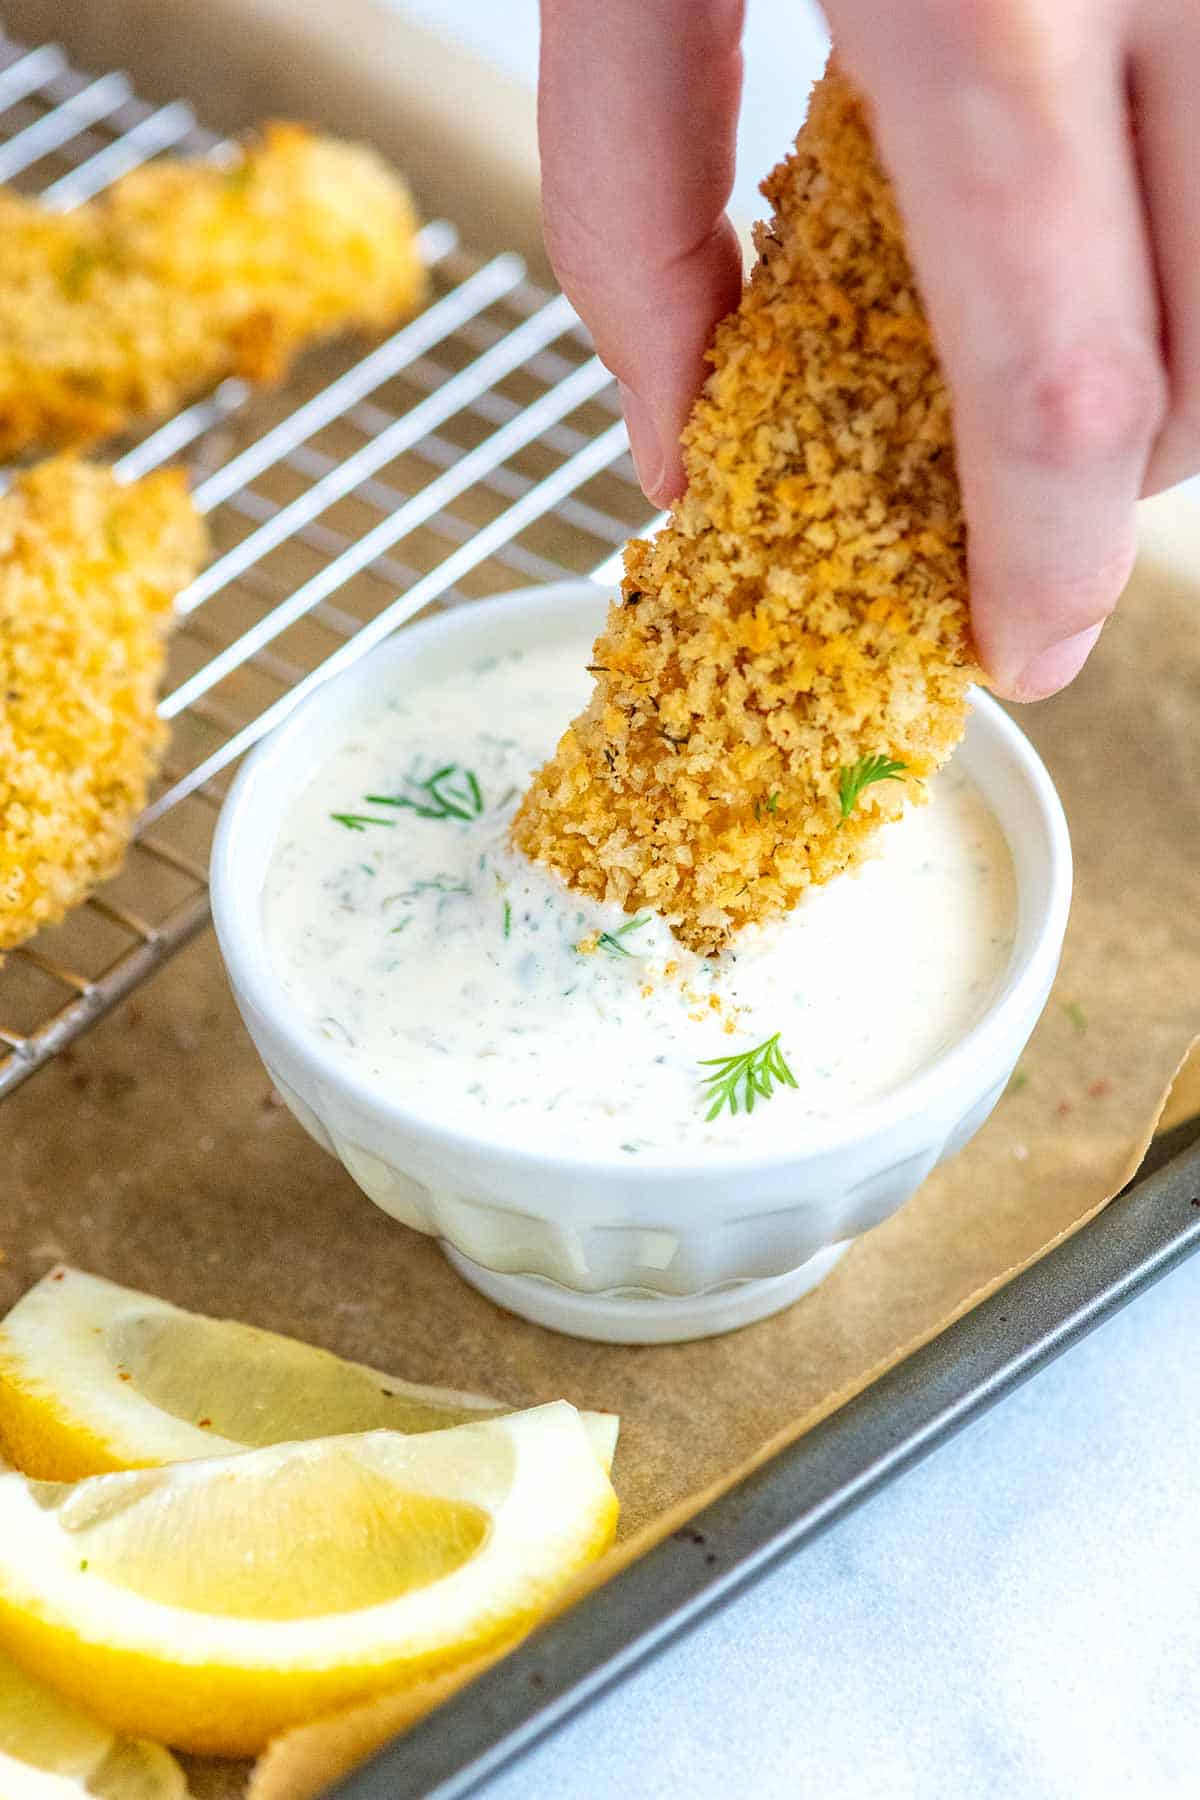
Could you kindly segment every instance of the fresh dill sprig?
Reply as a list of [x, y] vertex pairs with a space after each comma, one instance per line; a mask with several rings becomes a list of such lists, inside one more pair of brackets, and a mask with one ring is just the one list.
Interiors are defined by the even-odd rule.
[[649, 923], [650, 915], [646, 914], [635, 917], [613, 932], [601, 932], [596, 941], [596, 947], [613, 956], [632, 957], [635, 953], [629, 949], [622, 940], [629, 934], [643, 928]]
[[712, 1102], [705, 1122], [715, 1119], [725, 1106], [735, 1115], [739, 1109], [739, 1088], [741, 1105], [746, 1113], [752, 1113], [757, 1098], [772, 1098], [774, 1081], [795, 1088], [797, 1084], [779, 1045], [778, 1032], [751, 1050], [721, 1058], [704, 1059], [699, 1066], [712, 1068], [714, 1072], [701, 1079], [706, 1091], [704, 1098]]
[[420, 781], [411, 776], [407, 778], [413, 794], [383, 795], [366, 795], [366, 803], [413, 810], [420, 817], [441, 820], [452, 818], [467, 822], [479, 817], [486, 807], [479, 780], [474, 772], [452, 762]]
[[368, 826], [375, 825], [391, 828], [396, 824], [394, 820], [349, 813], [335, 813], [329, 815], [332, 819], [352, 831], [364, 831]]
[[907, 769], [907, 764], [892, 759], [882, 753], [861, 757], [854, 765], [841, 767], [839, 778], [839, 799], [842, 822], [850, 817], [863, 791], [874, 783], [898, 779]]

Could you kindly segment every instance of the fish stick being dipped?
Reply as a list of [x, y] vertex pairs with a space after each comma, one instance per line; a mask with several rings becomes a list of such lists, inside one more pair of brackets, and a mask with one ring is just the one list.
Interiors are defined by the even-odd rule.
[[758, 260], [739, 307], [720, 324], [710, 354], [712, 371], [682, 437], [688, 490], [655, 540], [627, 546], [623, 591], [593, 652], [594, 693], [526, 794], [514, 824], [514, 844], [592, 896], [661, 913], [688, 947], [714, 954], [743, 926], [781, 914], [867, 853], [880, 826], [924, 795], [924, 781], [949, 755], [965, 729], [967, 686], [979, 676], [968, 623], [965, 532], [954, 465], [950, 404], [903, 242], [901, 222], [857, 93], [832, 62], [817, 88], [794, 151], [763, 185], [775, 217], [757, 232]]
[[289, 125], [272, 125], [228, 165], [163, 158], [125, 175], [102, 197], [63, 214], [0, 188], [0, 460], [30, 448], [80, 446], [165, 414], [230, 375], [259, 383], [279, 380], [303, 346], [347, 331], [385, 329], [416, 309], [425, 295], [425, 276], [416, 241], [417, 221], [406, 186], [373, 152]]
[[108, 470], [63, 456], [27, 471], [0, 500], [0, 954], [61, 917], [120, 865], [166, 735], [154, 709], [174, 599], [205, 558], [206, 534], [178, 471], [162, 471], [123, 487]]

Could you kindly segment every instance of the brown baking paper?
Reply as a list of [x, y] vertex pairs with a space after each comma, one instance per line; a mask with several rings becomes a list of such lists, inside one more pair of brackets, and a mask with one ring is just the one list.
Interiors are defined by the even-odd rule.
[[[435, 1245], [383, 1216], [277, 1103], [228, 996], [211, 935], [194, 945], [140, 994], [0, 1108], [5, 1176], [0, 1224], [0, 1304], [9, 1305], [58, 1258], [193, 1307], [289, 1332], [409, 1378], [489, 1391], [521, 1405], [561, 1396], [623, 1415], [615, 1479], [624, 1506], [621, 1539], [600, 1575], [638, 1553], [1093, 1215], [1136, 1168], [1176, 1069], [1200, 1021], [1200, 511], [1175, 497], [1144, 508], [1144, 551], [1129, 593], [1087, 670], [1068, 692], [1020, 715], [1051, 769], [1068, 810], [1077, 858], [1076, 894], [1060, 978], [1013, 1087], [981, 1134], [894, 1218], [860, 1241], [821, 1287], [780, 1316], [718, 1340], [656, 1349], [578, 1343], [509, 1317], [455, 1278]], [[413, 1715], [411, 1698], [301, 1738], [269, 1759], [255, 1793], [263, 1800], [306, 1795]], [[245, 1771], [197, 1766], [192, 1773], [199, 1794], [238, 1793]], [[1183, 1071], [1170, 1116], [1200, 1108], [1200, 1055]]]

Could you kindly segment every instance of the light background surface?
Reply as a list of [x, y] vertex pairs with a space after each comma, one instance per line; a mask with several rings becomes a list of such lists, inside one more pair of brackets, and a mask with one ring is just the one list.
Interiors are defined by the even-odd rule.
[[[747, 0], [744, 96], [739, 130], [737, 175], [730, 209], [740, 226], [762, 215], [764, 208], [757, 190], [758, 182], [786, 152], [805, 110], [808, 90], [822, 69], [829, 42], [821, 15], [811, 0]], [[475, 53], [514, 78], [533, 86], [536, 80], [538, 32], [536, 0], [391, 0], [401, 11]]]
[[[486, 1790], [500, 1800], [919, 1800], [1194, 1800], [1200, 1795], [1200, 1538], [1195, 1505], [1200, 1486], [1200, 1259], [1193, 1259], [950, 1444], [563, 1730]], [[787, 147], [824, 54], [824, 28], [808, 0], [748, 0], [745, 100], [732, 211], [740, 224], [758, 215], [757, 181]], [[532, 86], [538, 45], [535, 0], [395, 0], [404, 10]]]

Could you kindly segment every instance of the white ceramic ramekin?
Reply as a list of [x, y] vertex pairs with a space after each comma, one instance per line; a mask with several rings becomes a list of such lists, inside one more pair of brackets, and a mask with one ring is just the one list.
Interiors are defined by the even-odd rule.
[[512, 1311], [561, 1331], [612, 1342], [667, 1342], [714, 1334], [768, 1316], [821, 1280], [853, 1238], [894, 1213], [942, 1158], [958, 1150], [982, 1124], [1006, 1085], [1044, 1004], [1056, 970], [1069, 908], [1072, 863], [1065, 818], [1048, 776], [1027, 740], [998, 706], [980, 693], [958, 757], [1002, 827], [1014, 861], [1018, 897], [1015, 945], [1000, 991], [983, 1017], [932, 1064], [897, 1089], [837, 1123], [802, 1131], [791, 1154], [716, 1159], [700, 1168], [630, 1167], [628, 1159], [586, 1159], [500, 1144], [425, 1118], [339, 1062], [336, 1049], [309, 1029], [283, 994], [265, 941], [261, 899], [275, 837], [290, 803], [355, 719], [402, 684], [424, 682], [489, 653], [599, 629], [610, 593], [586, 581], [518, 591], [408, 628], [308, 698], [247, 761], [225, 803], [214, 848], [211, 882], [217, 934], [238, 1005], [272, 1078], [298, 1119], [383, 1209], [417, 1230], [437, 1236], [464, 1277]]

